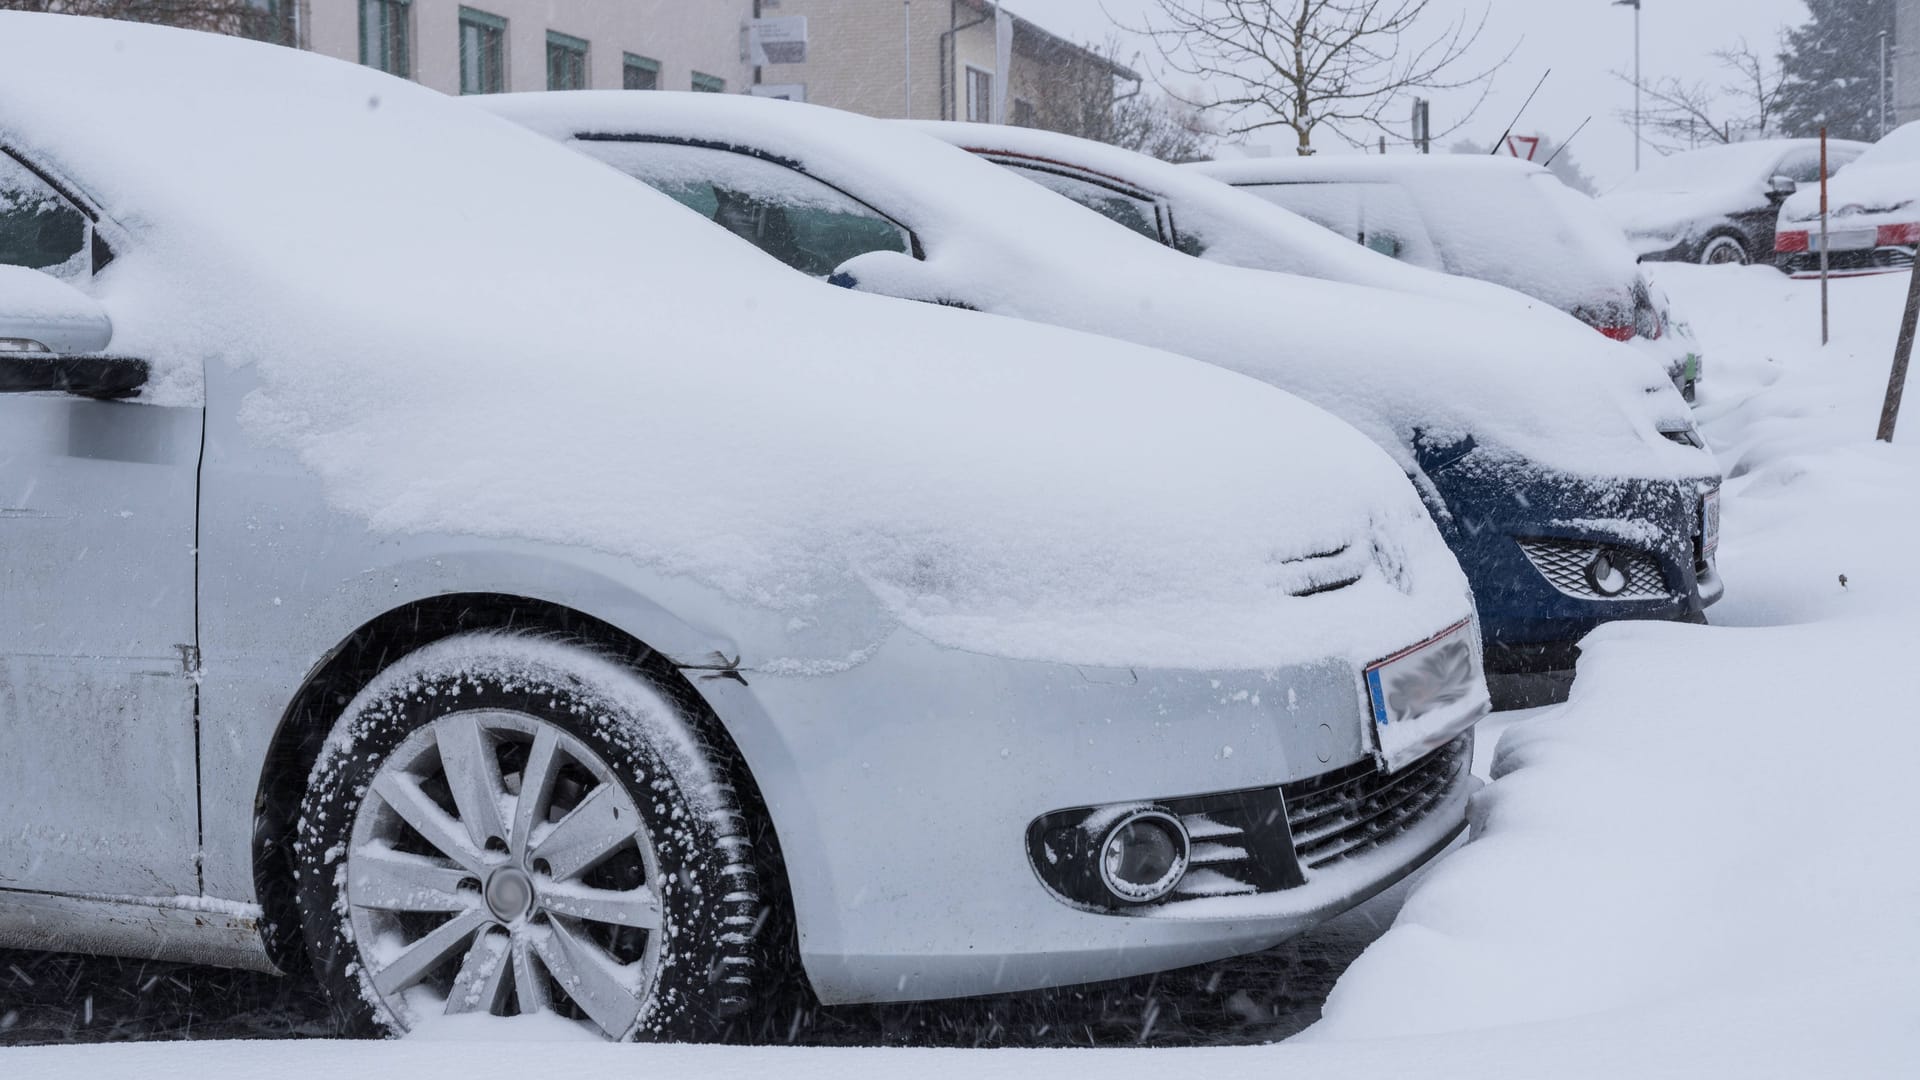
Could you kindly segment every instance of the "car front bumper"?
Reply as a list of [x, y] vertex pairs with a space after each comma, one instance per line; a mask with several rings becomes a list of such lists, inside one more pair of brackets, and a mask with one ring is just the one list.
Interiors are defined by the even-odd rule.
[[708, 681], [701, 691], [735, 731], [776, 826], [788, 872], [802, 961], [817, 997], [828, 1004], [929, 999], [1015, 991], [1127, 977], [1268, 948], [1371, 896], [1422, 864], [1461, 831], [1472, 780], [1465, 763], [1430, 788], [1419, 814], [1324, 866], [1303, 869], [1303, 883], [1276, 891], [1207, 896], [1115, 911], [1092, 910], [1062, 899], [1039, 878], [1028, 848], [1031, 824], [1063, 808], [1175, 800], [1215, 793], [1281, 789], [1304, 795], [1319, 777], [1377, 773], [1361, 674], [1343, 661], [1238, 673], [1102, 669], [1002, 660], [940, 647], [898, 631], [873, 656], [850, 670], [822, 678], [743, 672], [746, 682]]

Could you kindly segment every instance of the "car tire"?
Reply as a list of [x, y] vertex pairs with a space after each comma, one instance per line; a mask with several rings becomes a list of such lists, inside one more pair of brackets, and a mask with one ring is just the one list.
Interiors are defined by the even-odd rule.
[[516, 634], [464, 634], [424, 647], [386, 669], [344, 708], [311, 771], [293, 842], [297, 902], [312, 967], [349, 1029], [403, 1035], [442, 1013], [554, 1014], [609, 1039], [717, 1040], [753, 1000], [761, 959], [756, 930], [768, 922], [755, 847], [725, 754], [713, 751], [690, 709], [636, 669], [579, 644]]
[[1745, 243], [1738, 237], [1728, 233], [1720, 233], [1709, 238], [1702, 246], [1699, 261], [1701, 265], [1751, 265], [1752, 257]]

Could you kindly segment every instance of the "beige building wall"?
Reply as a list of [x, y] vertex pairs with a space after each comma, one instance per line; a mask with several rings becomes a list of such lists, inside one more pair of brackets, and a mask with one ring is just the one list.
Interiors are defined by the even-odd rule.
[[[588, 86], [599, 89], [621, 89], [625, 53], [637, 54], [660, 62], [660, 89], [689, 90], [695, 71], [725, 79], [728, 92], [743, 92], [751, 82], [751, 70], [741, 56], [741, 29], [752, 10], [751, 0], [480, 0], [463, 5], [457, 0], [411, 0], [410, 9], [414, 80], [447, 93], [459, 92], [459, 8], [466, 6], [507, 20], [507, 91], [546, 90], [546, 34], [550, 30], [588, 41]], [[302, 12], [304, 46], [323, 54], [356, 62], [360, 59], [359, 4], [354, 0], [307, 0]]]

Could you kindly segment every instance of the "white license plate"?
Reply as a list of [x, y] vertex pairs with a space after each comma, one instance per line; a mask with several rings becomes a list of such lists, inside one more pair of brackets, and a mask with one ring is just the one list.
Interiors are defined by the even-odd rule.
[[[1875, 248], [1877, 239], [1877, 229], [1832, 231], [1828, 233], [1826, 249], [1832, 251], [1865, 250]], [[1817, 252], [1822, 250], [1822, 237], [1818, 231], [1813, 231], [1810, 240], [1810, 250]]]
[[1378, 747], [1389, 771], [1396, 771], [1451, 741], [1490, 711], [1490, 699], [1473, 644], [1471, 624], [1463, 621], [1435, 637], [1367, 667], [1365, 675]]
[[1709, 559], [1715, 557], [1720, 537], [1720, 522], [1721, 516], [1720, 493], [1717, 489], [1704, 495], [1701, 504], [1701, 530], [1703, 555]]

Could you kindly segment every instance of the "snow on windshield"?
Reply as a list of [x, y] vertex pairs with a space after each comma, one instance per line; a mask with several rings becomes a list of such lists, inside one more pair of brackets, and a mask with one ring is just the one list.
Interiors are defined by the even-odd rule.
[[1904, 124], [1876, 143], [1855, 161], [1862, 168], [1912, 164], [1920, 161], [1920, 121]]
[[[243, 401], [238, 437], [294, 454], [323, 481], [329, 503], [383, 533], [448, 533], [540, 541], [617, 555], [764, 614], [732, 628], [767, 648], [833, 639], [844, 662], [901, 623], [940, 642], [1002, 655], [1095, 664], [1257, 668], [1330, 657], [1369, 662], [1464, 616], [1466, 584], [1412, 489], [1386, 456], [1321, 411], [1219, 368], [1069, 332], [852, 293], [810, 282], [626, 176], [455, 100], [364, 68], [282, 48], [123, 23], [0, 14], [0, 95], [23, 104], [0, 119], [7, 140], [75, 179], [130, 238], [94, 285], [116, 321], [115, 349], [148, 358], [163, 375], [158, 400], [197, 401], [201, 364]], [[1287, 562], [1345, 544], [1381, 553], [1360, 584], [1312, 598], [1292, 595]]]

